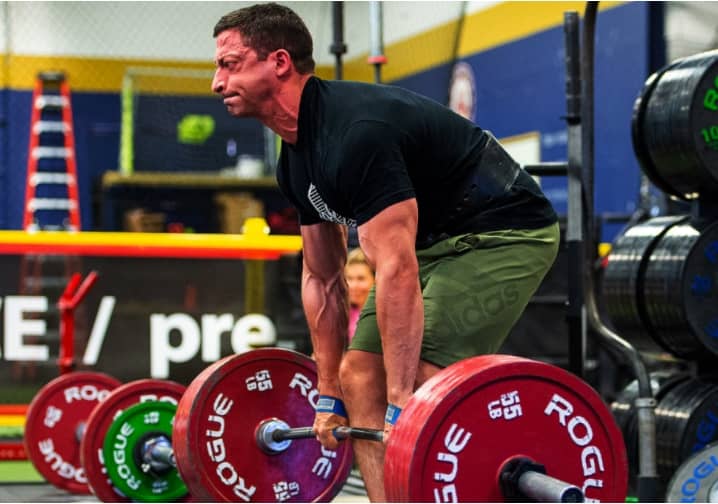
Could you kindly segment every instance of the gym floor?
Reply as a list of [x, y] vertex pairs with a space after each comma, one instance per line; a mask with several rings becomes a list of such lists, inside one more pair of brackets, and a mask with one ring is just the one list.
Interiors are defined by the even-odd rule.
[[[0, 484], [0, 502], [99, 502], [95, 497], [88, 495], [73, 495], [57, 489], [50, 485], [42, 483], [36, 483], [32, 484], [24, 483], [15, 484], [11, 483]], [[356, 502], [369, 502], [365, 495], [354, 495], [343, 491], [332, 501], [345, 503]]]
[[51, 485], [43, 483], [3, 483], [0, 487], [0, 502], [99, 502], [95, 497], [88, 495], [73, 495], [55, 488]]
[[[70, 494], [40, 480], [41, 476], [31, 467], [26, 467], [29, 462], [20, 461], [16, 462], [0, 462], [0, 502], [100, 502], [95, 496]], [[350, 474], [345, 485], [333, 501], [346, 503], [355, 502], [369, 502], [359, 474], [354, 468]]]

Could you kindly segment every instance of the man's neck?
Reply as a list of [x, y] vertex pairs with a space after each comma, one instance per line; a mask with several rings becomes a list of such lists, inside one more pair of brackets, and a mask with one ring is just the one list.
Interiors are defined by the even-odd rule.
[[297, 79], [284, 85], [277, 95], [270, 113], [262, 122], [276, 133], [286, 142], [290, 144], [296, 144], [298, 137], [298, 119], [302, 93], [307, 82], [312, 74], [299, 75]]

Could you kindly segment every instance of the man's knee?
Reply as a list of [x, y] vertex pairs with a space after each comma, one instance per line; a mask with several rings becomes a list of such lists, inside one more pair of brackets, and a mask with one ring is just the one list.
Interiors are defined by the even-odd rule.
[[383, 359], [381, 355], [357, 350], [350, 350], [345, 354], [340, 366], [339, 375], [341, 387], [346, 399], [350, 399], [359, 395], [369, 396], [371, 390], [381, 394], [385, 394], [385, 376], [383, 366]]
[[355, 377], [353, 371], [354, 365], [352, 361], [353, 360], [349, 358], [350, 354], [349, 351], [344, 357], [340, 365], [339, 374], [340, 383], [342, 390], [345, 394], [352, 389], [354, 384], [353, 381]]

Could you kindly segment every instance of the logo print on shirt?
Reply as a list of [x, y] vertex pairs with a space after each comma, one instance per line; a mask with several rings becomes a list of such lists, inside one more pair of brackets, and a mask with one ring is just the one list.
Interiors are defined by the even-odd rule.
[[317, 189], [312, 183], [310, 183], [307, 195], [309, 200], [322, 219], [328, 221], [349, 226], [356, 226], [356, 220], [347, 218], [342, 216], [335, 211], [328, 207], [322, 198]]

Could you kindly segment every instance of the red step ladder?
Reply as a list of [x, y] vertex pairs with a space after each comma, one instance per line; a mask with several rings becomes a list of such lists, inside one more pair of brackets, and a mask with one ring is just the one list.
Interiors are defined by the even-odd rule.
[[[74, 132], [69, 86], [65, 74], [58, 71], [47, 71], [37, 75], [32, 97], [29, 149], [27, 167], [26, 195], [22, 227], [27, 231], [77, 231], [81, 229]], [[48, 329], [44, 335], [27, 339], [31, 341], [50, 345], [59, 344], [60, 337], [57, 326], [62, 324], [59, 313], [52, 306], [61, 294], [73, 274], [82, 271], [81, 257], [50, 254], [24, 254], [20, 260], [19, 295], [46, 296], [51, 307], [45, 315]], [[39, 362], [14, 362], [12, 372], [14, 380], [35, 379]]]
[[74, 133], [69, 86], [64, 72], [39, 72], [34, 88], [32, 100], [31, 126], [27, 170], [26, 195], [24, 213], [23, 228], [29, 231], [42, 230], [81, 230], [80, 218]]

